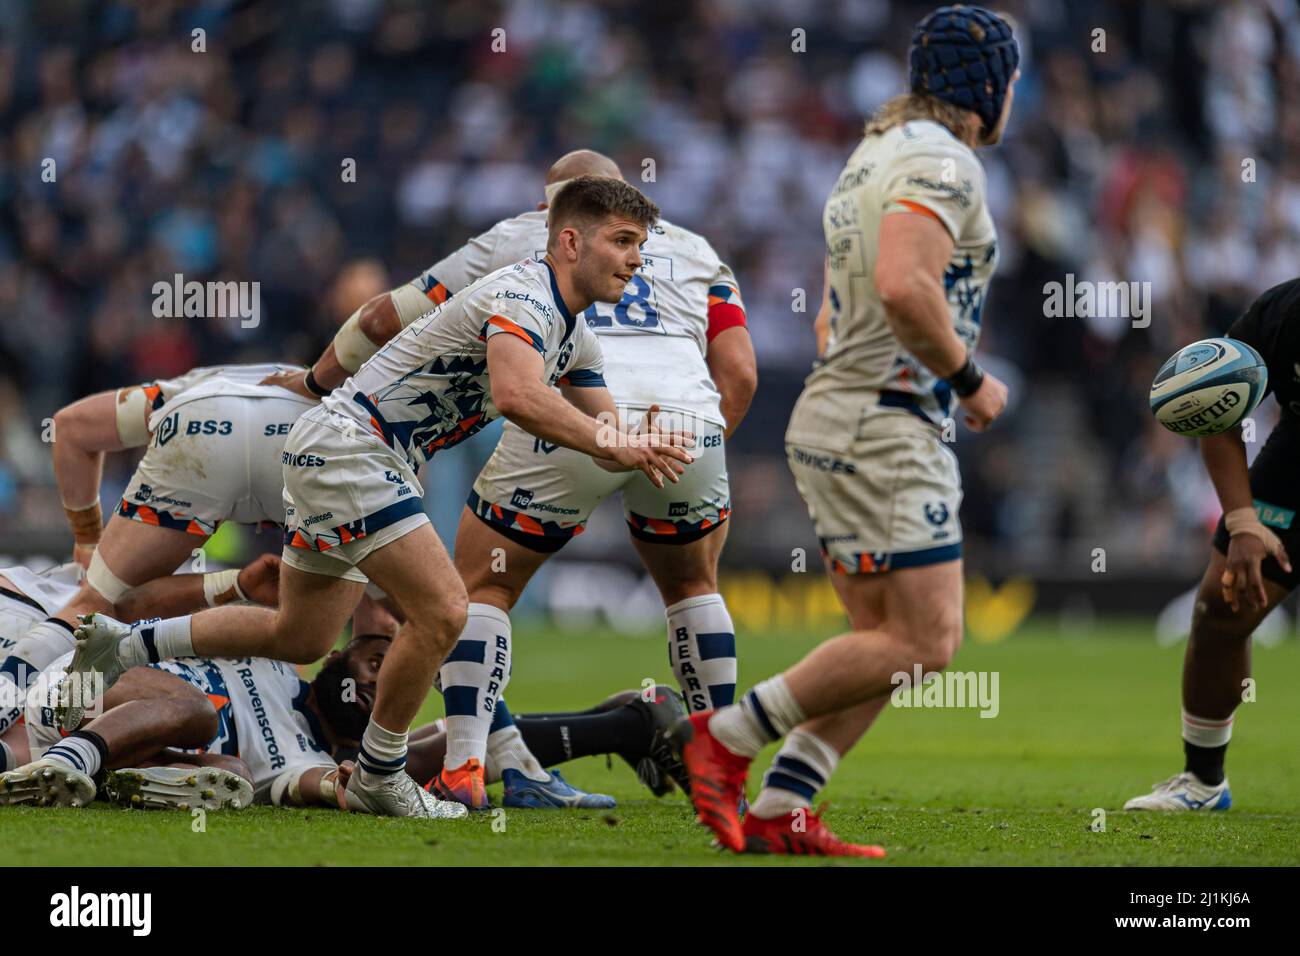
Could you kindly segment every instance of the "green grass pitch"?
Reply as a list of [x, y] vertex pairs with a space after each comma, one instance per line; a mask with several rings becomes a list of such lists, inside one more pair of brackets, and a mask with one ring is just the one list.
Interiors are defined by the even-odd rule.
[[[999, 672], [1000, 714], [985, 720], [974, 710], [886, 709], [876, 726], [842, 764], [826, 793], [829, 823], [842, 837], [885, 845], [889, 858], [847, 865], [1295, 865], [1300, 862], [1300, 778], [1296, 774], [1296, 730], [1300, 723], [1300, 641], [1255, 650], [1256, 701], [1241, 706], [1227, 765], [1236, 803], [1229, 813], [1168, 816], [1119, 812], [1122, 802], [1182, 767], [1178, 717], [1181, 647], [1157, 648], [1144, 624], [1098, 626], [1088, 637], [1064, 638], [1053, 627], [1032, 623], [1002, 643], [965, 645], [953, 665], [956, 670]], [[507, 811], [505, 816], [432, 823], [269, 808], [207, 814], [205, 832], [194, 832], [188, 814], [131, 812], [100, 805], [84, 810], [0, 808], [0, 860], [7, 865], [736, 865], [826, 865], [825, 860], [725, 856], [711, 848], [680, 795], [654, 800], [622, 763], [588, 758], [563, 768], [570, 781], [617, 796], [619, 808], [609, 812]], [[662, 633], [636, 638], [518, 628], [515, 640], [515, 676], [507, 696], [515, 713], [591, 706], [607, 694], [652, 676], [671, 684]], [[787, 666], [827, 633], [797, 635], [740, 635], [742, 687]], [[1105, 808], [1105, 832], [1093, 831], [1094, 808]], [[421, 720], [441, 713], [435, 694]], [[768, 756], [764, 754], [751, 779], [751, 796]]]

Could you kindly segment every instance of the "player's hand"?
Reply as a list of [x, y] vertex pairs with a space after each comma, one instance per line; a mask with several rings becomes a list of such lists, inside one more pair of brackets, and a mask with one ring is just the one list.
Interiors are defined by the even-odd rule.
[[312, 393], [306, 386], [307, 369], [298, 371], [283, 371], [274, 373], [261, 380], [258, 384], [278, 386], [303, 396], [314, 402], [319, 402], [320, 397]]
[[278, 605], [279, 589], [279, 579], [281, 559], [273, 554], [265, 554], [256, 559], [241, 570], [237, 579], [240, 590], [249, 600], [261, 605], [273, 607]]
[[656, 420], [660, 410], [658, 405], [652, 405], [632, 432], [624, 434], [610, 456], [626, 470], [640, 470], [659, 488], [663, 487], [664, 476], [675, 483], [685, 470], [681, 463], [690, 464], [695, 460], [685, 449], [695, 447], [694, 433], [686, 431], [663, 431]]
[[[1261, 568], [1262, 563], [1270, 554], [1263, 540], [1253, 534], [1239, 533], [1230, 537], [1225, 569], [1221, 576], [1222, 597], [1235, 613], [1239, 612], [1242, 604], [1252, 611], [1257, 611], [1267, 607], [1268, 599]], [[1285, 548], [1278, 542], [1274, 556], [1282, 567], [1289, 573], [1291, 566]]]
[[336, 784], [335, 797], [340, 809], [346, 812], [348, 807], [345, 791], [349, 780], [355, 769], [355, 762], [345, 759], [339, 766], [336, 772]]
[[74, 544], [73, 560], [76, 564], [80, 565], [84, 570], [88, 570], [97, 544]]
[[979, 388], [971, 395], [959, 400], [964, 412], [964, 420], [971, 429], [978, 432], [986, 430], [1006, 407], [1008, 392], [1006, 385], [990, 373], [986, 372]]

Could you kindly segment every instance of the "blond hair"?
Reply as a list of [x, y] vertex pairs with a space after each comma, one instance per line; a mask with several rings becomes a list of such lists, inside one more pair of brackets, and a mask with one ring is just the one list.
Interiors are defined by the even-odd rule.
[[879, 135], [898, 125], [915, 120], [930, 120], [945, 126], [957, 139], [966, 141], [969, 111], [924, 92], [908, 92], [894, 97], [879, 107], [866, 124], [863, 135]]

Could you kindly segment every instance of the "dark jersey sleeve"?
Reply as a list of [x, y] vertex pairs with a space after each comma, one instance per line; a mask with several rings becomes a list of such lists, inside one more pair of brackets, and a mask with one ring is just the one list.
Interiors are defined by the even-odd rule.
[[1264, 359], [1269, 375], [1269, 392], [1274, 393], [1283, 410], [1293, 415], [1300, 413], [1300, 279], [1294, 279], [1269, 289], [1260, 295], [1228, 329], [1227, 336], [1242, 341], [1256, 349]]

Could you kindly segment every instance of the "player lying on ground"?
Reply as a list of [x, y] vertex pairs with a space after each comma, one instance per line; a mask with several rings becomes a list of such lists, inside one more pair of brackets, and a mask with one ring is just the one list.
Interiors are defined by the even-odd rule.
[[[26, 687], [45, 667], [70, 650], [71, 634], [61, 627], [57, 632], [68, 639], [52, 641], [40, 624], [76, 600], [83, 587], [84, 570], [79, 564], [69, 563], [38, 573], [24, 567], [0, 569], [0, 735], [20, 719]], [[166, 575], [125, 592], [115, 603], [119, 613], [132, 621], [155, 615], [185, 613], [203, 607], [205, 590], [211, 592], [210, 579], [216, 575], [227, 581], [233, 572], [214, 572], [210, 574]], [[279, 557], [266, 554], [233, 574], [239, 593], [260, 604], [275, 605], [278, 592]], [[0, 769], [6, 769], [3, 754], [0, 750]]]
[[[826, 348], [792, 414], [786, 437], [789, 462], [822, 545], [829, 576], [854, 630], [824, 643], [787, 672], [757, 684], [739, 703], [680, 723], [672, 735], [682, 746], [697, 814], [725, 846], [738, 851], [883, 857], [882, 848], [842, 843], [807, 809], [840, 760], [875, 720], [895, 686], [893, 674], [943, 670], [962, 637], [961, 490], [957, 462], [940, 437], [955, 392], [970, 427], [985, 430], [1004, 408], [1007, 389], [976, 366], [971, 355], [977, 341], [985, 292], [997, 262], [996, 234], [985, 203], [985, 178], [973, 148], [998, 142], [1010, 110], [1019, 54], [1009, 25], [978, 6], [937, 9], [918, 25], [911, 47], [911, 92], [882, 106], [834, 188], [824, 210], [829, 282]], [[762, 747], [785, 738], [742, 825], [736, 810], [751, 762]], [[964, 70], [943, 69], [960, 61]]]
[[1228, 810], [1232, 801], [1224, 766], [1235, 713], [1251, 671], [1251, 635], [1267, 613], [1294, 589], [1300, 580], [1289, 559], [1288, 549], [1300, 551], [1296, 513], [1300, 506], [1300, 382], [1295, 375], [1300, 359], [1300, 278], [1267, 289], [1229, 328], [1227, 335], [1257, 349], [1268, 367], [1268, 381], [1281, 409], [1279, 420], [1249, 469], [1240, 425], [1214, 436], [1199, 439], [1201, 452], [1224, 512], [1216, 529], [1209, 564], [1200, 583], [1184, 662], [1182, 684], [1182, 730], [1185, 770], [1125, 803], [1125, 810]]
[[[27, 710], [27, 725], [11, 728], [3, 743], [24, 765], [0, 775], [0, 803], [84, 806], [96, 797], [95, 777], [106, 770], [105, 792], [119, 804], [142, 807], [237, 808], [251, 804], [346, 806], [339, 783], [346, 780], [370, 714], [381, 669], [392, 638], [382, 635], [361, 635], [330, 655], [311, 684], [300, 680], [291, 666], [266, 659], [188, 659], [129, 669], [106, 694], [103, 714], [61, 738], [51, 710], [69, 654], [46, 670]], [[588, 712], [518, 716], [514, 733], [553, 764], [589, 755], [617, 754], [634, 766], [644, 760], [663, 760], [662, 773], [680, 773], [665, 745], [666, 730], [684, 711], [674, 691], [659, 686], [648, 700], [634, 690], [615, 695]], [[407, 771], [416, 780], [430, 781], [441, 771], [447, 742], [441, 720], [412, 731]], [[504, 783], [504, 807], [549, 808], [557, 805], [517, 770], [501, 766], [488, 754], [488, 779]], [[466, 813], [460, 804], [442, 803], [451, 815]], [[203, 754], [179, 753], [197, 747]]]
[[[402, 331], [343, 385], [296, 421], [286, 443], [283, 470], [287, 509], [278, 611], [228, 606], [133, 629], [101, 614], [85, 625], [70, 668], [71, 686], [83, 686], [96, 674], [109, 687], [125, 668], [168, 658], [199, 656], [268, 656], [304, 663], [320, 657], [344, 624], [369, 578], [402, 609], [406, 621], [396, 637], [346, 793], [349, 805], [383, 814], [436, 816], [439, 803], [404, 775], [408, 730], [443, 661], [466, 624], [467, 592], [424, 512], [415, 469], [440, 449], [457, 444], [500, 414], [546, 441], [578, 449], [612, 470], [641, 470], [657, 484], [675, 480], [691, 460], [692, 436], [649, 429], [632, 435], [593, 416], [615, 416], [615, 406], [600, 376], [600, 344], [578, 315], [596, 300], [616, 302], [642, 262], [639, 250], [658, 209], [632, 186], [614, 180], [580, 176], [563, 187], [552, 208], [546, 256], [493, 272]], [[551, 388], [567, 375], [575, 379], [558, 396]]]
[[[661, 488], [639, 473], [609, 473], [584, 454], [541, 440], [508, 421], [496, 451], [475, 482], [458, 529], [453, 562], [468, 588], [468, 622], [438, 678], [447, 706], [450, 755], [436, 793], [475, 806], [485, 805], [482, 770], [497, 703], [511, 677], [511, 610], [536, 570], [582, 530], [600, 500], [619, 492], [633, 544], [665, 603], [670, 662], [691, 711], [702, 712], [733, 702], [736, 679], [735, 629], [717, 585], [717, 562], [726, 538], [730, 504], [724, 442], [740, 424], [756, 386], [755, 359], [735, 278], [704, 238], [662, 219], [651, 228], [642, 250], [644, 260], [615, 305], [596, 302], [581, 316], [600, 339], [606, 384], [624, 416], [640, 419], [663, 393], [671, 397], [660, 420], [696, 433], [695, 462], [679, 483]], [[560, 158], [546, 174], [545, 201], [534, 211], [500, 222], [405, 285], [374, 298], [346, 323], [310, 372], [283, 373], [267, 380], [308, 394], [327, 392], [425, 311], [495, 270], [538, 253], [547, 246], [547, 204], [570, 179], [584, 174], [623, 178], [617, 164], [601, 154], [582, 149]], [[663, 794], [672, 785], [661, 777], [646, 781]], [[529, 772], [527, 753], [519, 753], [520, 769]], [[572, 371], [567, 381], [580, 385], [580, 372]]]
[[[294, 392], [257, 383], [284, 366], [258, 365], [200, 368], [175, 378], [92, 395], [60, 410], [54, 416], [53, 466], [74, 535], [77, 560], [88, 569], [73, 596], [48, 607], [46, 617], [33, 623], [15, 666], [32, 675], [72, 648], [77, 615], [99, 612], [130, 620], [134, 616], [117, 603], [130, 588], [169, 575], [190, 558], [223, 521], [282, 525], [284, 518], [280, 461], [290, 424], [312, 404]], [[169, 615], [255, 596], [242, 589], [238, 571], [232, 570], [176, 579], [165, 586], [181, 604], [159, 606], [156, 613]], [[99, 499], [104, 452], [149, 445], [106, 528], [102, 527]]]

